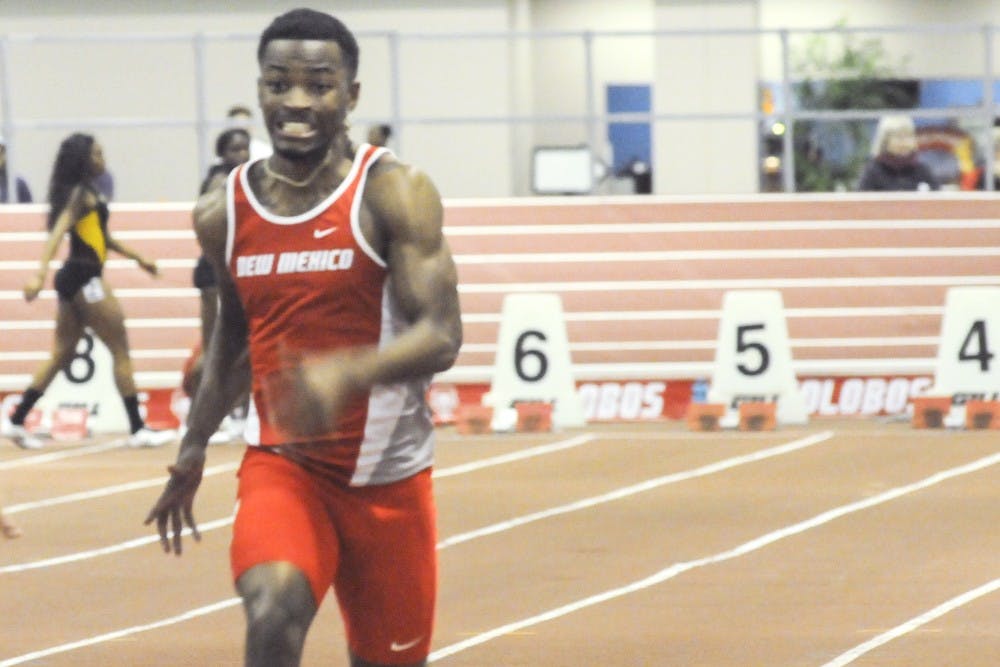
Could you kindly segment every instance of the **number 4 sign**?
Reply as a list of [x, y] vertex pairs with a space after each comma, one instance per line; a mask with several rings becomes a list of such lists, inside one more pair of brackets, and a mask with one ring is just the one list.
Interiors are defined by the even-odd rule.
[[498, 342], [490, 393], [492, 404], [496, 410], [508, 408], [521, 401], [553, 402], [553, 425], [566, 427], [581, 426], [585, 423], [581, 401], [576, 391], [561, 300], [557, 294], [509, 294], [504, 297]]
[[1000, 392], [1000, 362], [996, 358], [996, 347], [1000, 342], [1000, 287], [957, 287], [948, 289], [939, 344], [934, 388], [928, 391], [935, 394], [954, 396], [956, 403], [962, 403], [971, 398], [986, 400], [997, 400]]
[[798, 424], [808, 423], [808, 414], [793, 371], [790, 345], [780, 292], [772, 290], [729, 291], [724, 295], [709, 401], [728, 404], [730, 410], [735, 410], [740, 402], [777, 402], [776, 416], [779, 423]]

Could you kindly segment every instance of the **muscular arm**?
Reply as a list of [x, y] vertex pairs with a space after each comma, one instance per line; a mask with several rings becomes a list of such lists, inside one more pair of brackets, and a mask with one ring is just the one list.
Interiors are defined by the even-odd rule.
[[204, 352], [204, 369], [201, 383], [188, 418], [188, 432], [182, 444], [182, 448], [190, 440], [193, 446], [204, 446], [234, 403], [249, 387], [249, 368], [247, 352], [247, 327], [245, 317], [231, 277], [226, 266], [225, 251], [227, 226], [224, 188], [210, 191], [200, 199], [194, 213], [195, 231], [206, 258], [212, 266], [218, 281], [219, 309], [208, 347]]
[[442, 231], [443, 211], [439, 194], [427, 175], [408, 167], [396, 166], [372, 181], [367, 198], [375, 221], [387, 232], [386, 251], [391, 286], [403, 313], [413, 326], [389, 346], [371, 356], [369, 363], [361, 366], [358, 379], [362, 387], [445, 371], [455, 362], [462, 340], [462, 330], [457, 289], [457, 270]]
[[366, 187], [364, 208], [384, 247], [392, 290], [403, 313], [412, 326], [385, 347], [340, 352], [310, 360], [301, 369], [301, 378], [315, 399], [314, 408], [323, 405], [325, 420], [320, 424], [303, 410], [292, 410], [282, 421], [287, 428], [297, 428], [301, 433], [319, 432], [332, 425], [343, 402], [353, 393], [368, 390], [372, 385], [406, 380], [444, 371], [455, 362], [462, 340], [462, 332], [455, 265], [442, 231], [443, 211], [438, 191], [424, 174], [397, 163], [376, 166], [380, 171], [372, 174]]
[[225, 266], [226, 216], [225, 190], [216, 190], [203, 196], [199, 201], [194, 212], [195, 228], [203, 250], [216, 271], [219, 283], [220, 309], [206, 357], [202, 379], [188, 418], [188, 429], [181, 442], [176, 463], [168, 468], [170, 478], [164, 491], [146, 518], [146, 524], [156, 522], [162, 546], [166, 552], [181, 553], [181, 533], [184, 525], [190, 527], [196, 540], [200, 538], [193, 515], [193, 501], [202, 477], [208, 440], [236, 400], [249, 384], [248, 358], [246, 354], [247, 332], [245, 317], [230, 276]]

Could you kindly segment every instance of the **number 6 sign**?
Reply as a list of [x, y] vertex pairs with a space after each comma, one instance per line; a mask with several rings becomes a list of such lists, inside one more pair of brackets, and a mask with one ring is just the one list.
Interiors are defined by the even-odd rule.
[[582, 426], [585, 422], [581, 402], [576, 391], [561, 300], [557, 294], [509, 294], [504, 297], [498, 343], [490, 392], [493, 407], [498, 410], [510, 407], [518, 401], [541, 401], [553, 403], [553, 424], [557, 426]]
[[724, 403], [734, 410], [740, 402], [777, 402], [777, 420], [781, 423], [803, 424], [809, 420], [793, 371], [790, 345], [780, 292], [772, 290], [728, 291], [724, 296], [709, 401]]

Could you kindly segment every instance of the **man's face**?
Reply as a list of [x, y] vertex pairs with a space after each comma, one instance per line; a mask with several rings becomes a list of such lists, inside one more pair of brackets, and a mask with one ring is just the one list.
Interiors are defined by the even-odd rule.
[[246, 137], [240, 134], [234, 134], [222, 152], [221, 159], [227, 165], [239, 165], [249, 160], [249, 142]]
[[285, 157], [294, 158], [325, 154], [334, 138], [339, 134], [346, 132], [345, 119], [357, 103], [359, 84], [352, 80], [352, 74], [344, 64], [339, 45], [332, 41], [310, 40], [274, 40], [267, 45], [261, 60], [261, 75], [258, 81], [258, 95], [263, 117], [275, 152]]
[[889, 133], [886, 138], [885, 149], [887, 153], [899, 156], [907, 156], [917, 150], [917, 142], [915, 133], [911, 130], [901, 128]]

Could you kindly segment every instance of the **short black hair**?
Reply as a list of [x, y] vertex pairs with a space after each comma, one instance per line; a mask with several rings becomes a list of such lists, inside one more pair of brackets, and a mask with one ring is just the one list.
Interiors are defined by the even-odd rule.
[[250, 140], [250, 136], [248, 131], [242, 128], [231, 128], [220, 133], [216, 139], [215, 148], [215, 152], [216, 156], [221, 158], [224, 152], [235, 137], [240, 136], [244, 137], [249, 144]]
[[359, 62], [359, 47], [353, 34], [343, 22], [331, 15], [307, 8], [298, 8], [276, 17], [268, 27], [261, 33], [257, 53], [258, 62], [262, 61], [265, 49], [271, 41], [280, 39], [333, 41], [339, 45], [345, 63], [351, 72], [352, 78], [357, 74]]
[[230, 107], [227, 111], [227, 117], [231, 118], [238, 115], [244, 115], [249, 117], [253, 117], [253, 112], [248, 106], [242, 105], [235, 105]]

